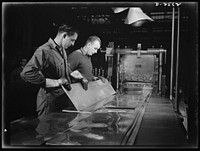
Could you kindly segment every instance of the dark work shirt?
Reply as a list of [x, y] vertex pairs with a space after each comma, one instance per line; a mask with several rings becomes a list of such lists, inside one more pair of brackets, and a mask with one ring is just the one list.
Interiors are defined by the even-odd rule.
[[35, 52], [32, 57], [24, 68], [21, 74], [21, 75], [24, 80], [34, 84], [41, 84], [41, 85], [45, 83], [45, 79], [47, 78], [54, 79], [58, 79], [62, 77], [65, 77], [65, 70], [64, 59], [59, 52], [59, 51], [56, 47], [56, 45], [52, 39], [49, 39], [49, 41], [43, 45], [38, 48]]
[[92, 68], [93, 68], [92, 64], [91, 59], [89, 56], [82, 54], [81, 50], [79, 49], [75, 51], [70, 54], [69, 53], [68, 60], [69, 66], [72, 71], [77, 70], [87, 79], [89, 80], [87, 81], [92, 81], [92, 80], [94, 76], [92, 72]]

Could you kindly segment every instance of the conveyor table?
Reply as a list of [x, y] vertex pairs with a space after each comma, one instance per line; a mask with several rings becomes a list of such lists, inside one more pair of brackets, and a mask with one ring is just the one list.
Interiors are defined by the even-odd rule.
[[11, 145], [18, 146], [29, 145], [33, 146], [50, 145], [110, 145], [120, 145], [133, 144], [136, 135], [144, 112], [146, 102], [148, 98], [141, 95], [133, 95], [125, 94], [123, 95], [115, 95], [112, 101], [107, 104], [94, 112], [85, 112], [75, 113], [71, 112], [55, 113], [50, 114], [43, 119], [22, 119], [11, 124], [11, 137], [10, 141]]

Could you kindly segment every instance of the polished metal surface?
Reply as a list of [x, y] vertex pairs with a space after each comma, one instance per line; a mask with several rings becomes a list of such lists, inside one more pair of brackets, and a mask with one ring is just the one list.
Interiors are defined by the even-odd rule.
[[[103, 83], [101, 81], [97, 81], [89, 84], [89, 91], [85, 91], [79, 85], [75, 85], [82, 91], [68, 91], [72, 94], [69, 93], [70, 98], [75, 105], [79, 110], [75, 111], [70, 111], [64, 110], [60, 113], [52, 113], [47, 115], [42, 118], [38, 119], [21, 119], [11, 123], [10, 126], [10, 144], [13, 146], [25, 146], [29, 145], [34, 146], [43, 146], [56, 145], [57, 146], [74, 145], [133, 145], [139, 129], [146, 105], [151, 95], [151, 89], [146, 89], [146, 87], [142, 87], [136, 91], [131, 91], [121, 94], [115, 92], [109, 82]], [[84, 109], [75, 103], [84, 104]]]
[[145, 105], [149, 96], [126, 94], [121, 95], [115, 95], [112, 101], [109, 102], [97, 110], [92, 112], [81, 113], [54, 113], [50, 114], [42, 119], [32, 119], [34, 120], [27, 119], [23, 119], [11, 124], [11, 134], [10, 138], [11, 145], [16, 146], [33, 145], [31, 146], [52, 145], [89, 145], [120, 145], [129, 143], [133, 143], [135, 137], [138, 131], [136, 131], [140, 124], [141, 123], [137, 121], [142, 118], [142, 112], [144, 111]]

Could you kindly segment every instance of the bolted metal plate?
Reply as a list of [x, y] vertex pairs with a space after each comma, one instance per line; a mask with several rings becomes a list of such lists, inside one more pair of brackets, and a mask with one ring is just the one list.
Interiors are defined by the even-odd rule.
[[71, 84], [72, 90], [70, 91], [64, 90], [78, 111], [93, 111], [103, 106], [107, 101], [105, 101], [106, 99], [109, 100], [116, 92], [108, 81], [107, 79], [105, 83], [104, 83], [100, 80], [95, 81], [89, 82], [87, 91], [83, 89], [81, 84], [79, 83], [77, 83]]
[[123, 59], [122, 58], [121, 63], [122, 61], [120, 69], [124, 71], [119, 71], [123, 73], [124, 73], [124, 80], [129, 81], [147, 82], [153, 82], [153, 78], [155, 65], [155, 59], [153, 55], [142, 55], [139, 59], [136, 55], [132, 55], [133, 54], [129, 55], [125, 55]]

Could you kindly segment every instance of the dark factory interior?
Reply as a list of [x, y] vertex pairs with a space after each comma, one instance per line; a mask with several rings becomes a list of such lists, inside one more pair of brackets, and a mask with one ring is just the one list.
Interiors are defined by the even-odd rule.
[[[66, 149], [71, 148], [125, 148], [142, 148], [146, 149], [159, 148], [163, 149], [180, 148], [194, 149], [198, 148], [199, 135], [198, 124], [198, 57], [198, 2], [3, 2], [2, 7], [2, 103], [2, 148], [46, 148], [57, 147]], [[67, 56], [84, 45], [86, 40], [89, 36], [96, 35], [101, 39], [101, 47], [91, 58], [93, 75], [97, 77], [103, 77], [108, 81], [103, 84], [97, 81], [89, 82], [87, 91], [82, 90], [78, 83], [72, 84], [72, 91], [64, 92], [70, 96], [73, 104], [77, 110], [58, 113], [50, 113], [47, 118], [42, 120], [37, 117], [37, 96], [40, 86], [26, 82], [20, 77], [22, 60], [29, 61], [36, 50], [50, 38], [56, 37], [57, 27], [63, 23], [68, 23], [75, 26], [80, 32], [74, 45], [66, 50]], [[135, 10], [140, 10], [141, 14], [147, 18], [133, 22], [129, 22], [135, 14], [130, 12]], [[82, 109], [80, 104], [87, 104], [86, 108]]]

